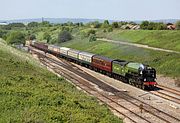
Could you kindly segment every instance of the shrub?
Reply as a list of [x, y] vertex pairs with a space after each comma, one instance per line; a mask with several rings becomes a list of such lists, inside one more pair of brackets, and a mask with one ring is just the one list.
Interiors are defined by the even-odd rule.
[[88, 37], [92, 34], [96, 34], [96, 30], [94, 30], [90, 29], [91, 30], [87, 29], [89, 30], [85, 30], [81, 31], [81, 36], [84, 37]]
[[68, 41], [72, 39], [72, 36], [70, 32], [66, 31], [62, 31], [58, 36], [58, 41], [60, 42], [64, 42]]
[[180, 21], [177, 21], [175, 25], [176, 25], [176, 29], [180, 30]]
[[22, 32], [16, 31], [17, 32], [12, 32], [7, 35], [7, 39], [6, 39], [8, 44], [25, 44], [25, 36]]
[[39, 23], [37, 22], [30, 22], [30, 24], [29, 22], [27, 26], [30, 27], [38, 27]]
[[113, 30], [112, 26], [111, 28], [110, 26], [107, 30], [108, 32], [112, 32]]
[[33, 34], [29, 36], [29, 40], [35, 40], [36, 38], [37, 37]]
[[102, 28], [108, 28], [109, 26], [109, 21], [107, 20], [106, 19], [102, 25]]
[[140, 29], [149, 30], [162, 30], [166, 29], [166, 25], [164, 23], [160, 22], [158, 23], [146, 21], [143, 21], [140, 26], [142, 28]]
[[149, 21], [144, 21], [140, 24], [140, 28], [143, 29], [148, 29], [149, 23]]
[[96, 35], [95, 34], [91, 34], [89, 37], [89, 42], [96, 41]]
[[118, 28], [119, 26], [118, 22], [113, 22], [112, 25], [113, 28]]
[[6, 31], [0, 30], [0, 38], [4, 38], [4, 36], [8, 33]]
[[17, 27], [21, 28], [26, 26], [22, 23], [11, 23], [6, 26], [8, 26], [12, 27], [10, 28]]
[[51, 39], [51, 35], [49, 33], [45, 32], [43, 35], [43, 39], [48, 41], [47, 42], [48, 44]]
[[88, 36], [92, 35], [90, 34], [95, 34], [96, 32], [96, 31], [91, 29], [91, 30], [88, 31]]

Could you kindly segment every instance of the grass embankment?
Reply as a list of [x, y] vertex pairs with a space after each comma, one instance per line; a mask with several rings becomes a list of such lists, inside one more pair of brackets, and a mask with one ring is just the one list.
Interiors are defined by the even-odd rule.
[[61, 123], [59, 122], [88, 123], [93, 123], [97, 122], [106, 123], [112, 122], [117, 123], [122, 121], [112, 114], [108, 108], [104, 105], [99, 105], [96, 99], [87, 95], [81, 91], [77, 90], [74, 86], [67, 82], [62, 78], [60, 78], [48, 71], [44, 68], [37, 62], [31, 59], [30, 55], [21, 52], [7, 46], [0, 42], [0, 123], [6, 123], [10, 122], [14, 123], [27, 122], [38, 122], [45, 123], [56, 122]]
[[119, 45], [111, 43], [100, 41], [89, 42], [88, 39], [83, 39], [77, 38], [72, 41], [71, 41], [61, 44], [61, 46], [64, 46], [80, 50], [85, 51], [86, 51], [98, 54], [112, 58], [117, 59], [122, 59], [130, 61], [134, 61], [143, 63], [148, 64], [153, 67], [157, 69], [158, 74], [161, 74], [174, 77], [180, 77], [180, 61], [180, 56], [179, 54], [169, 53], [157, 51], [146, 49], [131, 46], [123, 45]]
[[154, 47], [156, 47], [166, 49], [177, 51], [179, 51], [180, 53], [180, 30], [173, 30], [175, 31], [169, 30], [114, 30], [113, 32], [109, 33], [104, 33], [101, 31], [98, 32], [98, 36], [107, 38], [109, 39], [118, 40], [130, 42], [143, 44], [148, 45]]

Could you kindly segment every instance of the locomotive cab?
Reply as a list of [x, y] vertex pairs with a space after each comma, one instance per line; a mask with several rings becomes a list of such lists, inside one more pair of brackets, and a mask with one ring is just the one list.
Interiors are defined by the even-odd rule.
[[142, 75], [144, 83], [145, 86], [152, 87], [156, 85], [157, 84], [156, 79], [156, 70], [153, 68], [146, 66], [144, 70], [142, 71]]

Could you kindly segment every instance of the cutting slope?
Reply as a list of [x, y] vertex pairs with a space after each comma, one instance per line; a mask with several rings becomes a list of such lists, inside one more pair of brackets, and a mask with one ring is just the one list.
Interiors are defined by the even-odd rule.
[[0, 123], [13, 122], [42, 122], [40, 123], [49, 122], [71, 122], [75, 123], [86, 122], [100, 122], [107, 123], [112, 122], [116, 123], [121, 121], [111, 113], [105, 105], [100, 106], [95, 98], [88, 96], [82, 92], [78, 90], [72, 85], [64, 80], [51, 73], [44, 68], [36, 61], [32, 59], [30, 55], [23, 53], [12, 48], [0, 42]]

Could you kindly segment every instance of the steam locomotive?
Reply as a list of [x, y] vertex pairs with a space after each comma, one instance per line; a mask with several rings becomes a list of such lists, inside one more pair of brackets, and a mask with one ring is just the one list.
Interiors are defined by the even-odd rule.
[[143, 65], [145, 64], [135, 62], [109, 58], [96, 54], [86, 52], [73, 49], [65, 47], [60, 47], [53, 45], [49, 45], [47, 44], [34, 41], [28, 41], [27, 40], [26, 45], [31, 46], [43, 51], [68, 60], [76, 63], [86, 67], [98, 72], [105, 74], [113, 78], [117, 79], [135, 86], [144, 90], [145, 89], [153, 89], [156, 85], [157, 84], [156, 79], [156, 70], [148, 65]]

